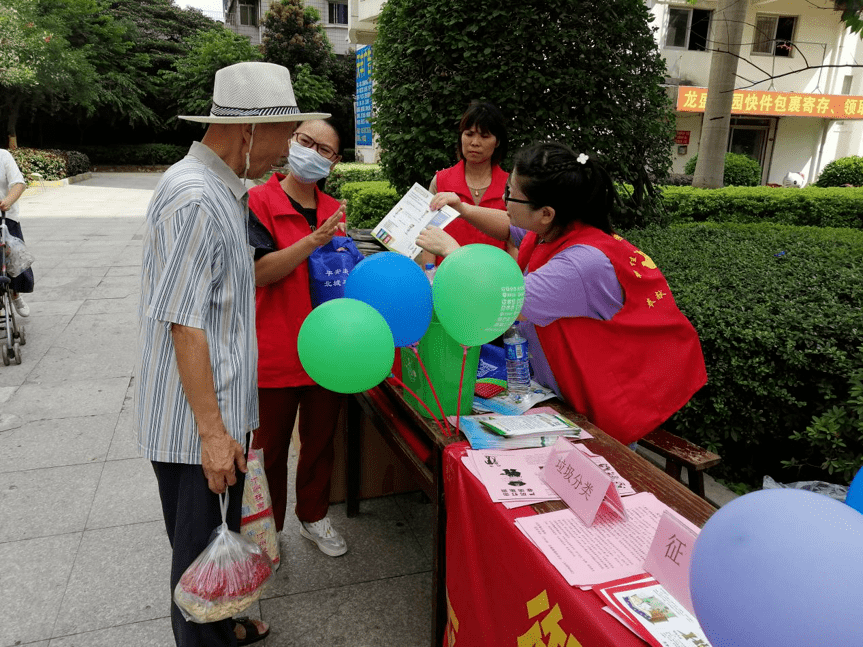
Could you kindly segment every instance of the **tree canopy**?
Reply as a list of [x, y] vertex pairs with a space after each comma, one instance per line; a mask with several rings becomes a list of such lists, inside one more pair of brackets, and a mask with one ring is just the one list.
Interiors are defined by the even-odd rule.
[[482, 0], [444, 0], [432, 4], [419, 0], [389, 0], [382, 9], [374, 51], [374, 100], [377, 112], [373, 126], [381, 141], [383, 168], [395, 186], [403, 190], [416, 181], [426, 185], [434, 172], [455, 162], [456, 127], [461, 114], [473, 98], [496, 103], [510, 120], [509, 135], [514, 149], [531, 141], [552, 139], [565, 142], [578, 151], [596, 154], [617, 179], [644, 184], [649, 173], [662, 177], [669, 169], [674, 122], [669, 100], [662, 86], [665, 68], [653, 36], [649, 13], [642, 0], [611, 0], [602, 3], [579, 0], [529, 0], [517, 4]]

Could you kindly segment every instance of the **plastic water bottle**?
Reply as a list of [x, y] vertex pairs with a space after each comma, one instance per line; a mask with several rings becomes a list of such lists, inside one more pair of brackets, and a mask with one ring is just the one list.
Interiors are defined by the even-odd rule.
[[426, 263], [424, 267], [424, 272], [429, 280], [430, 284], [433, 284], [433, 279], [437, 269], [434, 263]]
[[503, 339], [505, 347], [507, 374], [507, 386], [509, 393], [518, 396], [527, 394], [530, 384], [530, 374], [528, 354], [528, 346], [526, 338], [522, 334], [517, 320], [506, 332]]

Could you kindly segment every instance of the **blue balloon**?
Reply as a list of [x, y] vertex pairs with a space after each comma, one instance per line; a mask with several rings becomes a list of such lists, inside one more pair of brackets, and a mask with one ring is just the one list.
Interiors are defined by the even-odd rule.
[[432, 315], [432, 292], [428, 278], [416, 262], [396, 252], [380, 252], [364, 259], [349, 273], [345, 288], [345, 297], [362, 301], [376, 309], [384, 318], [390, 327], [396, 347], [405, 347], [419, 341], [428, 329]]
[[829, 497], [798, 489], [771, 489], [750, 493], [725, 505], [708, 520], [695, 543], [690, 566], [690, 588], [695, 613], [712, 647], [759, 647], [863, 645], [863, 606], [860, 599], [860, 584], [863, 580], [863, 515]]
[[845, 503], [859, 512], [863, 513], [863, 467], [857, 473], [850, 485], [846, 496]]

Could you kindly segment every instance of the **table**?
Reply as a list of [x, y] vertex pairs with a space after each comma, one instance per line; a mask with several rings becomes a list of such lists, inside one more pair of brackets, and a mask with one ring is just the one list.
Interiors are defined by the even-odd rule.
[[[368, 418], [394, 452], [410, 470], [420, 488], [430, 498], [433, 514], [433, 538], [432, 645], [438, 647], [443, 644], [448, 622], [446, 578], [447, 544], [447, 508], [445, 502], [445, 468], [452, 487], [461, 463], [455, 459], [466, 446], [464, 437], [447, 437], [439, 430], [434, 421], [423, 417], [408, 404], [399, 388], [386, 381], [379, 386], [350, 398], [348, 406], [348, 431], [359, 429], [363, 416]], [[699, 526], [703, 525], [715, 510], [711, 505], [628, 448], [606, 434], [557, 399], [542, 404], [553, 407], [586, 429], [594, 438], [585, 442], [590, 449], [603, 456], [639, 491], [649, 491], [671, 508]], [[346, 500], [348, 517], [359, 512], [359, 478], [360, 462], [358, 433], [348, 433], [346, 452]], [[548, 502], [533, 506], [532, 513], [550, 512], [566, 506], [561, 502]], [[492, 504], [483, 487], [480, 498], [500, 511], [501, 520], [508, 514], [525, 514], [524, 510], [506, 511], [502, 506]], [[512, 532], [505, 532], [505, 541], [528, 541], [511, 533], [519, 533], [509, 521]], [[458, 540], [463, 547], [466, 541], [484, 541], [483, 537], [477, 535], [472, 538], [462, 537]], [[546, 560], [546, 565], [565, 587], [565, 581]], [[528, 543], [528, 547], [544, 561], [545, 557]], [[457, 488], [450, 491], [461, 497], [463, 493]], [[574, 594], [596, 595], [573, 590]], [[504, 532], [501, 524], [495, 532]], [[523, 607], [527, 600], [518, 600]], [[550, 605], [563, 602], [555, 599]], [[635, 644], [641, 643], [630, 635]]]

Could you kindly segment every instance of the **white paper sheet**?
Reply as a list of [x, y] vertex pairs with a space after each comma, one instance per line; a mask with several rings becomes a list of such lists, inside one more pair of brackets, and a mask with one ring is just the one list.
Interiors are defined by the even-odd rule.
[[389, 249], [414, 259], [423, 251], [415, 244], [417, 236], [426, 226], [431, 225], [443, 228], [459, 215], [455, 210], [447, 206], [438, 211], [430, 212], [428, 207], [433, 195], [423, 187], [415, 183], [408, 192], [370, 233]]
[[473, 461], [478, 477], [486, 488], [492, 500], [498, 502], [525, 500], [535, 501], [557, 499], [559, 498], [541, 477], [541, 472], [550, 452], [550, 448], [532, 448], [516, 450], [468, 450], [467, 454]]

